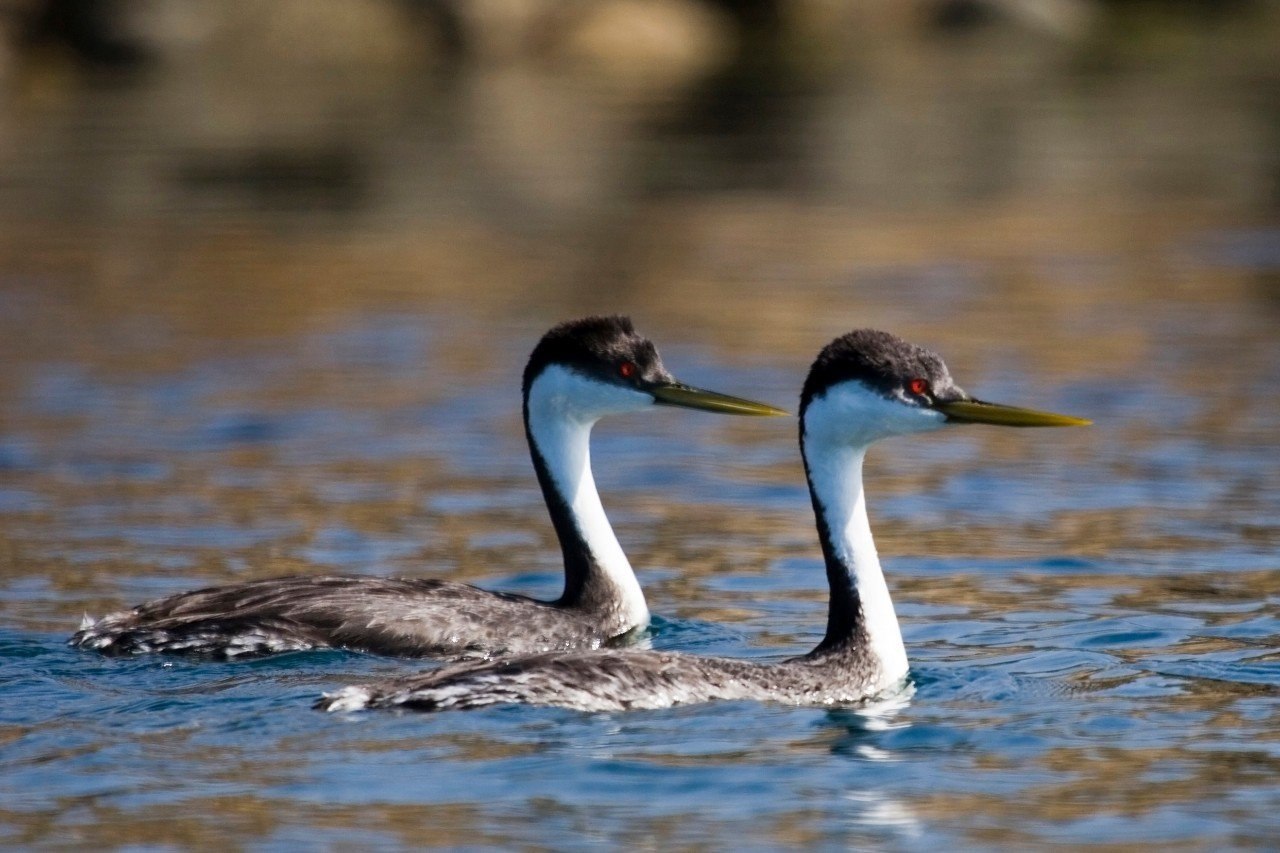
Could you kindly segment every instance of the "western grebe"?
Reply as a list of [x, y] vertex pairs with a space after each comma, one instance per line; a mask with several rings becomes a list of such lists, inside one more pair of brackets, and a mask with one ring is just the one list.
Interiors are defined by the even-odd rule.
[[601, 417], [668, 405], [739, 415], [787, 415], [773, 406], [679, 384], [665, 368], [653, 343], [637, 333], [626, 317], [590, 317], [553, 327], [537, 344], [524, 371], [522, 388], [525, 431], [533, 463], [563, 554], [566, 582], [561, 598], [549, 602], [435, 579], [334, 576], [295, 576], [253, 581], [186, 592], [85, 622], [69, 644], [110, 654], [169, 652], [229, 658], [332, 647], [403, 656], [521, 653], [597, 647], [647, 624], [649, 612], [637, 579], [605, 516], [590, 468], [589, 438], [592, 427]]
[[333, 711], [394, 707], [428, 711], [472, 708], [501, 703], [552, 705], [590, 711], [649, 709], [696, 702], [746, 699], [817, 705], [860, 702], [891, 691], [904, 682], [909, 668], [900, 630], [869, 527], [862, 481], [863, 460], [869, 445], [880, 439], [935, 430], [954, 424], [979, 423], [1024, 427], [1086, 425], [1085, 419], [976, 401], [956, 385], [938, 355], [884, 332], [862, 329], [836, 339], [819, 354], [803, 387], [800, 411], [800, 444], [830, 589], [828, 622], [824, 639], [809, 654], [774, 664], [637, 649], [610, 649], [589, 653], [555, 653], [453, 666], [373, 685], [348, 687], [323, 697], [316, 707]]

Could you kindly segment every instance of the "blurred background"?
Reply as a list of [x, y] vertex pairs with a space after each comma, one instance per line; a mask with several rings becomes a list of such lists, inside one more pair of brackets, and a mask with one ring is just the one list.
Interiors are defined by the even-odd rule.
[[[1275, 271], [1280, 167], [1280, 9], [1250, 0], [882, 0], [599, 0], [288, 0], [203, 3], [180, 0], [4, 0], [0, 57], [0, 285], [9, 304], [50, 299], [86, 316], [5, 348], [88, 346], [142, 323], [201, 341], [245, 340], [313, 327], [359, 310], [458, 312], [483, 324], [529, 316], [532, 328], [583, 311], [625, 310], [754, 357], [787, 351], [805, 361], [828, 336], [866, 321], [907, 333], [976, 299], [991, 323], [968, 331], [984, 339], [1033, 297], [1050, 352], [1063, 347], [1057, 329], [1102, 304], [1108, 318], [1170, 291], [1242, 286], [1188, 280], [1187, 263]], [[1123, 325], [1091, 330], [1093, 346], [1131, 350], [1141, 337]], [[870, 311], [856, 300], [890, 287], [899, 303]], [[1254, 279], [1258, 300], [1274, 306], [1274, 284]]]
[[[109, 837], [138, 844], [267, 843], [421, 843], [424, 820], [443, 844], [665, 839], [719, 847], [747, 826], [762, 845], [1082, 844], [1130, 839], [1211, 850], [1275, 839], [1280, 519], [1280, 3], [1245, 0], [0, 0], [0, 659], [13, 701], [1, 716], [0, 840], [37, 844]], [[939, 350], [964, 388], [983, 397], [1093, 417], [1094, 429], [1030, 435], [980, 429], [888, 448], [869, 459], [873, 516], [921, 689], [906, 721], [872, 730], [805, 710], [719, 709], [647, 718], [620, 741], [610, 720], [506, 715], [340, 725], [303, 712], [316, 693], [393, 664], [341, 656], [237, 668], [103, 660], [62, 648], [79, 618], [191, 587], [291, 572], [426, 573], [554, 597], [561, 565], [528, 462], [519, 417], [519, 373], [537, 336], [562, 318], [629, 312], [682, 380], [792, 407], [813, 354], [837, 333], [874, 325]], [[826, 596], [791, 425], [665, 414], [596, 430], [597, 482], [661, 624], [657, 646], [740, 655], [784, 655], [814, 643]], [[449, 772], [386, 771], [388, 757]]]

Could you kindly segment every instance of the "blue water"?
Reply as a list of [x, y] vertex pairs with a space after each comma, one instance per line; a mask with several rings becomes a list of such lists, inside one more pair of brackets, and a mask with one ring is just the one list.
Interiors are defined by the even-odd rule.
[[[990, 2], [990, 20], [947, 31], [871, 5], [843, 30], [825, 7], [767, 57], [748, 44], [734, 69], [614, 75], [558, 65], [554, 31], [594, 4], [478, 43], [438, 75], [389, 61], [366, 74], [345, 11], [328, 37], [298, 40], [210, 19], [153, 16], [172, 42], [146, 73], [98, 78], [62, 58], [0, 55], [0, 393], [0, 847], [64, 849], [888, 849], [1276, 849], [1280, 844], [1280, 235], [1276, 217], [1276, 25], [1267, 4], [1096, 4], [1047, 4], [1045, 16]], [[1093, 417], [1089, 430], [965, 429], [882, 445], [867, 460], [868, 506], [913, 665], [909, 698], [861, 711], [728, 703], [619, 715], [503, 706], [469, 713], [325, 715], [310, 708], [322, 691], [432, 665], [332, 651], [228, 664], [163, 658], [109, 659], [65, 647], [80, 619], [186, 589], [290, 573], [438, 576], [546, 597], [557, 594], [561, 567], [519, 425], [519, 376], [530, 347], [551, 323], [592, 312], [630, 312], [683, 381], [792, 407], [817, 348], [854, 326], [882, 327], [939, 350], [962, 386], [979, 397]], [[791, 420], [744, 420], [665, 410], [598, 425], [592, 457], [605, 507], [649, 597], [654, 648], [775, 660], [811, 649], [825, 624], [825, 583]], [[274, 39], [290, 56], [262, 58], [254, 54]], [[307, 48], [342, 54], [309, 64]]]
[[[58, 634], [6, 631], [0, 641], [6, 691], [3, 796], [7, 843], [91, 835], [107, 813], [135, 837], [156, 822], [263, 843], [340, 843], [353, 828], [391, 846], [416, 841], [383, 824], [395, 813], [431, 841], [471, 839], [503, 844], [544, 838], [571, 848], [657, 837], [665, 844], [714, 844], [746, 834], [748, 847], [796, 843], [921, 849], [961, 837], [974, 844], [1147, 842], [1199, 846], [1266, 845], [1275, 833], [1279, 662], [1267, 644], [1280, 632], [1274, 601], [1229, 604], [1187, 592], [1165, 596], [1156, 606], [1134, 606], [1115, 582], [1123, 565], [1097, 566], [1100, 592], [1047, 596], [1035, 577], [981, 578], [992, 596], [1023, 595], [1044, 610], [902, 606], [916, 692], [906, 706], [866, 713], [736, 703], [621, 715], [518, 708], [429, 716], [386, 714], [331, 716], [307, 710], [321, 689], [415, 666], [335, 652], [228, 665], [158, 659], [107, 660], [65, 649]], [[672, 620], [656, 626], [654, 645], [700, 652], [756, 655], [770, 644], [755, 630]], [[781, 608], [755, 622], [787, 624]], [[335, 804], [346, 817], [323, 818]]]
[[[263, 847], [485, 845], [934, 848], [1144, 843], [1202, 849], [1271, 846], [1280, 828], [1280, 623], [1273, 448], [1255, 436], [1249, 405], [1226, 435], [1185, 426], [1153, 440], [1125, 429], [1186, 403], [1178, 394], [1147, 388], [1147, 406], [1099, 402], [1098, 427], [1069, 434], [976, 432], [880, 448], [869, 474], [873, 515], [912, 661], [913, 694], [889, 708], [817, 709], [731, 703], [622, 715], [506, 707], [470, 713], [325, 715], [309, 708], [323, 690], [431, 665], [332, 651], [229, 664], [163, 658], [107, 659], [64, 646], [78, 616], [199, 585], [288, 571], [440, 574], [546, 597], [556, 594], [559, 571], [511, 408], [512, 388], [488, 368], [430, 400], [392, 403], [411, 363], [450, 337], [424, 315], [416, 333], [389, 317], [251, 358], [243, 372], [217, 360], [144, 379], [101, 380], [63, 364], [30, 369], [29, 391], [7, 404], [19, 425], [4, 436], [6, 482], [0, 496], [10, 557], [0, 600], [6, 623], [0, 634], [0, 843], [48, 845], [109, 836], [131, 846], [231, 843]], [[657, 613], [649, 642], [658, 648], [776, 660], [813, 646], [823, 626], [825, 587], [792, 448], [793, 427], [676, 415], [602, 426], [595, 448], [601, 490]], [[328, 366], [344, 389], [371, 381], [373, 409], [344, 409], [325, 392], [276, 410], [281, 389], [316, 356], [387, 328], [401, 341], [384, 357]], [[682, 347], [679, 366], [709, 385], [720, 366], [704, 349]], [[757, 395], [785, 401], [786, 371], [763, 369]], [[55, 443], [39, 434], [49, 411], [72, 422]], [[509, 369], [523, 358], [515, 343], [497, 359]]]

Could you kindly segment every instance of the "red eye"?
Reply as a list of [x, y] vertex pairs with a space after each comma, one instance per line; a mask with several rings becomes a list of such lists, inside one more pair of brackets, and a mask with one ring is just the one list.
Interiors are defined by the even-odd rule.
[[619, 364], [618, 373], [624, 378], [629, 378], [633, 377], [636, 371], [636, 365], [630, 361]]
[[920, 378], [914, 378], [908, 384], [908, 388], [911, 394], [918, 396], [922, 396], [926, 394], [929, 388], [927, 380]]

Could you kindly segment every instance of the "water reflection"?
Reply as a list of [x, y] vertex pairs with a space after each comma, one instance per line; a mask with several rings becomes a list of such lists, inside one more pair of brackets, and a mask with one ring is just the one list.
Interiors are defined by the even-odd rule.
[[825, 711], [821, 726], [841, 735], [830, 745], [833, 754], [850, 756], [870, 761], [883, 762], [895, 760], [893, 754], [878, 745], [883, 742], [882, 733], [907, 728], [911, 723], [901, 713], [908, 707], [916, 689], [914, 684], [908, 684], [899, 694], [886, 698], [864, 707], [853, 709], [832, 709]]
[[[581, 3], [541, 36], [507, 4], [369, 4], [339, 27], [306, 4], [262, 4], [256, 26], [230, 27], [233, 5], [159, 13], [138, 25], [152, 64], [125, 78], [65, 64], [56, 52], [11, 56], [0, 126], [0, 674], [13, 700], [0, 709], [0, 840], [27, 846], [106, 836], [133, 845], [545, 845], [710, 846], [745, 838], [764, 846], [1030, 846], [1127, 842], [1211, 848], [1272, 844], [1276, 809], [1280, 475], [1274, 443], [1280, 105], [1274, 8], [1244, 2], [1205, 18], [1141, 4], [1068, 2], [1081, 18], [1030, 24], [1000, 9], [969, 27], [890, 3], [835, 8], [731, 3], [781, 14], [781, 29], [660, 4], [669, 38], [613, 40], [599, 18], [647, 4]], [[520, 432], [518, 378], [530, 345], [551, 322], [593, 311], [632, 312], [691, 382], [792, 403], [816, 347], [854, 326], [881, 326], [939, 349], [971, 392], [1094, 416], [1094, 430], [1046, 443], [978, 430], [878, 451], [867, 461], [870, 510], [903, 623], [917, 691], [910, 704], [876, 714], [735, 704], [606, 718], [515, 709], [424, 718], [331, 719], [305, 710], [323, 688], [395, 674], [401, 664], [334, 652], [226, 667], [93, 658], [61, 647], [80, 617], [193, 586], [294, 572], [427, 574], [552, 595], [561, 570]], [[772, 424], [657, 418], [600, 429], [593, 459], [607, 507], [656, 613], [654, 647], [768, 660], [812, 648], [825, 613], [825, 590], [792, 430]]]
[[865, 790], [857, 790], [846, 793], [847, 800], [854, 804], [854, 810], [850, 816], [850, 822], [856, 827], [866, 827], [877, 831], [877, 835], [883, 833], [892, 838], [907, 840], [920, 838], [924, 832], [914, 809], [901, 800], [885, 796], [877, 792]]

